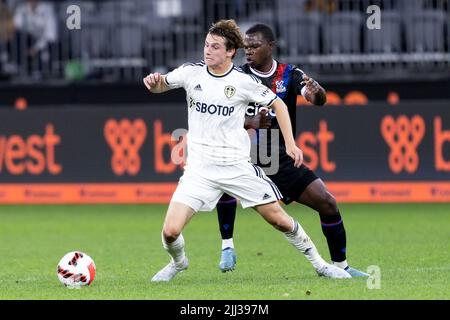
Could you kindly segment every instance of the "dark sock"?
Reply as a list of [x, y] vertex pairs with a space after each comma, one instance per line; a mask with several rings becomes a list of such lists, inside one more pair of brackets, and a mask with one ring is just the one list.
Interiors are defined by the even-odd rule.
[[342, 218], [339, 212], [334, 215], [328, 215], [320, 214], [320, 218], [323, 232], [327, 240], [328, 245], [331, 258], [332, 262], [341, 262], [346, 260], [346, 234]]
[[235, 220], [237, 203], [236, 199], [227, 194], [223, 194], [216, 207], [217, 208], [219, 225], [222, 239], [229, 239], [233, 237], [234, 225]]

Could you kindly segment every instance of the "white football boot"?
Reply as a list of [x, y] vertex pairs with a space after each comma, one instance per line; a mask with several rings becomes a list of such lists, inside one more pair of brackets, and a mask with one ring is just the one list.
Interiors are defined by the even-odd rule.
[[153, 282], [167, 282], [171, 280], [173, 278], [180, 272], [187, 269], [189, 264], [187, 257], [185, 257], [183, 261], [181, 263], [177, 264], [172, 259], [170, 263], [168, 264], [156, 274], [155, 274], [151, 280]]
[[320, 277], [321, 276], [332, 278], [351, 278], [352, 276], [346, 271], [334, 265], [326, 263], [326, 264], [317, 269], [316, 270], [316, 271]]

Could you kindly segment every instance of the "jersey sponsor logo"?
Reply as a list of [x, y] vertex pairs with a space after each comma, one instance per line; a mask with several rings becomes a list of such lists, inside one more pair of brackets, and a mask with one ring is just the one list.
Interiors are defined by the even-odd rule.
[[197, 102], [192, 98], [190, 98], [189, 104], [189, 108], [193, 108], [195, 105], [195, 110], [198, 112], [203, 113], [216, 114], [220, 116], [231, 116], [234, 111], [235, 108], [232, 106], [216, 105], [212, 104], [208, 105], [209, 104], [201, 102]]
[[195, 86], [194, 89], [194, 90], [201, 91], [202, 91], [201, 85], [199, 84]]
[[[254, 116], [258, 114], [262, 109], [267, 110], [267, 108], [262, 106], [258, 104], [249, 104], [246, 109], [246, 116]], [[276, 114], [274, 110], [273, 109], [269, 109], [269, 111], [268, 115], [271, 117], [276, 117]]]
[[228, 86], [225, 86], [224, 91], [226, 97], [229, 98], [233, 97], [236, 92], [236, 88], [230, 85], [226, 85]]
[[286, 86], [284, 85], [284, 81], [282, 80], [275, 82], [276, 86], [276, 92], [277, 94], [280, 93], [286, 92]]

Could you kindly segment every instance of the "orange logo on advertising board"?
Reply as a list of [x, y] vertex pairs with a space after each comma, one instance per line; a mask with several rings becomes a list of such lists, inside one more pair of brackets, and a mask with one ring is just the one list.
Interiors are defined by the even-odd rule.
[[[154, 120], [154, 138], [155, 142], [154, 147], [154, 151], [155, 171], [158, 173], [173, 173], [178, 168], [183, 168], [187, 155], [186, 151], [187, 147], [187, 130], [179, 128], [172, 133], [172, 134], [164, 132], [163, 123], [161, 120]], [[170, 151], [170, 158], [167, 158], [164, 151]]]
[[[328, 148], [329, 144], [333, 141], [335, 136], [333, 131], [328, 130], [328, 125], [326, 120], [320, 120], [319, 125], [319, 130], [316, 134], [312, 132], [306, 131], [299, 135], [296, 140], [299, 146], [303, 151], [305, 159], [304, 158], [304, 163], [313, 170], [315, 170], [320, 166], [321, 169], [326, 172], [334, 172], [336, 169], [336, 164], [334, 161], [330, 161], [329, 156], [329, 152]], [[314, 149], [317, 145], [318, 150]]]
[[425, 133], [425, 123], [422, 117], [417, 114], [410, 119], [404, 115], [399, 116], [396, 121], [391, 115], [383, 117], [381, 124], [381, 132], [384, 139], [390, 148], [391, 150], [389, 156], [389, 168], [395, 173], [399, 173], [403, 170], [409, 173], [415, 173], [419, 164], [419, 157], [417, 153], [417, 148], [421, 141]]
[[16, 134], [9, 137], [0, 135], [0, 174], [4, 172], [14, 175], [20, 175], [27, 173], [34, 175], [41, 175], [46, 169], [50, 174], [55, 175], [62, 173], [62, 166], [55, 161], [55, 155], [56, 145], [61, 143], [61, 137], [55, 133], [54, 125], [50, 123], [45, 126], [45, 134], [42, 136], [33, 134], [26, 138]]
[[104, 136], [113, 153], [111, 160], [111, 166], [115, 174], [120, 176], [127, 173], [131, 175], [135, 175], [139, 173], [141, 165], [141, 160], [139, 154], [139, 150], [144, 142], [147, 134], [147, 128], [145, 122], [141, 119], [137, 119], [132, 122], [128, 119], [124, 119], [117, 121], [113, 119], [109, 119], [106, 123], [104, 129]]
[[443, 130], [442, 125], [442, 117], [434, 117], [434, 130], [435, 152], [435, 166], [436, 170], [440, 171], [449, 172], [450, 170], [450, 160], [446, 160], [444, 154], [444, 147], [446, 143], [450, 143], [450, 130]]

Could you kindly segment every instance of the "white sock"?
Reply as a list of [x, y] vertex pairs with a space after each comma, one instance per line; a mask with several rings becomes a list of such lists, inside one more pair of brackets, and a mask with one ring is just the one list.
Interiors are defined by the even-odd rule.
[[227, 248], [234, 248], [233, 238], [228, 238], [230, 239], [222, 239], [222, 250], [223, 250]]
[[348, 264], [346, 260], [345, 260], [341, 262], [334, 262], [333, 260], [333, 265], [335, 265], [340, 268], [345, 270], [348, 266]]
[[166, 250], [176, 264], [179, 264], [184, 260], [185, 256], [185, 250], [184, 252], [185, 243], [184, 238], [182, 234], [180, 234], [178, 238], [173, 242], [168, 244], [165, 240], [163, 235], [162, 237], [162, 241], [164, 249]]
[[305, 232], [301, 226], [297, 221], [292, 220], [293, 222], [293, 230], [290, 232], [285, 232], [284, 234], [287, 240], [296, 248], [305, 255], [305, 256], [310, 262], [316, 270], [320, 268], [326, 264], [325, 260], [321, 257], [312, 241]]

